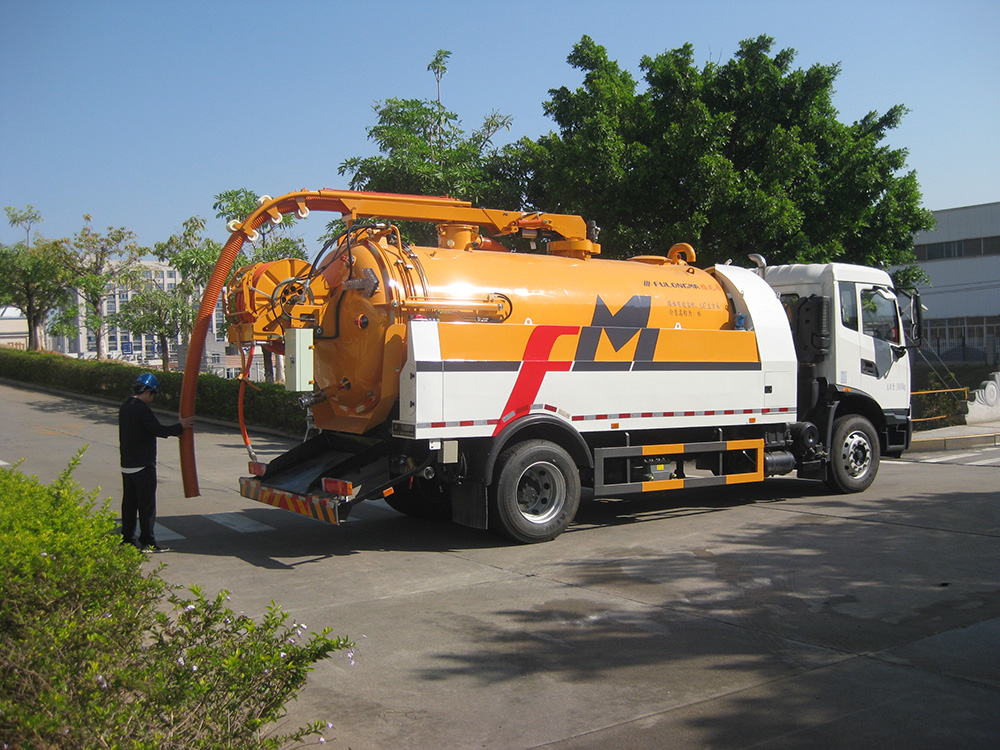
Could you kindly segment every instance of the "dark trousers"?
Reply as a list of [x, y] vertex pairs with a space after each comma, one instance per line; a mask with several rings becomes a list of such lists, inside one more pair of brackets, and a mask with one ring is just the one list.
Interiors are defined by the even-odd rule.
[[139, 546], [155, 545], [154, 527], [156, 516], [156, 487], [157, 481], [155, 467], [149, 466], [136, 473], [123, 473], [123, 490], [121, 516], [123, 542], [134, 543], [135, 528], [137, 516], [139, 523]]

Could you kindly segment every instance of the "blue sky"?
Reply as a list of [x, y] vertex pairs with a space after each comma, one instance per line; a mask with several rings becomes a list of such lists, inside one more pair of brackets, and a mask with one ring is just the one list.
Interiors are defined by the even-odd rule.
[[[92, 214], [95, 227], [128, 226], [145, 246], [165, 239], [189, 217], [200, 214], [220, 241], [227, 235], [211, 208], [214, 194], [238, 186], [273, 196], [301, 188], [348, 187], [336, 170], [344, 159], [375, 152], [365, 133], [374, 120], [372, 103], [388, 97], [434, 98], [436, 81], [426, 67], [437, 48], [452, 50], [442, 98], [470, 130], [492, 109], [514, 116], [514, 126], [496, 142], [543, 134], [555, 127], [541, 112], [549, 88], [579, 86], [582, 76], [565, 62], [573, 44], [587, 33], [639, 79], [639, 58], [692, 43], [697, 63], [730, 60], [742, 39], [768, 34], [777, 48], [797, 49], [795, 68], [840, 62], [835, 102], [845, 123], [901, 103], [912, 110], [888, 142], [909, 150], [908, 167], [917, 171], [926, 207], [936, 209], [1000, 201], [1000, 4], [993, 0], [826, 2], [703, 0], [534, 1], [424, 0], [417, 2], [303, 0], [293, 3], [146, 0], [0, 0], [0, 206], [36, 206], [46, 219], [37, 229], [48, 237], [70, 236], [82, 227], [84, 213]], [[318, 235], [329, 217], [315, 215], [299, 225], [307, 241]], [[24, 235], [2, 222], [0, 242], [13, 242]]]

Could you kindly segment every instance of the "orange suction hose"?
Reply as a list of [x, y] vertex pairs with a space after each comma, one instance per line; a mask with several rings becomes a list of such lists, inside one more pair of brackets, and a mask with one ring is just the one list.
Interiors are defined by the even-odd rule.
[[[179, 411], [181, 418], [194, 415], [197, 382], [207, 333], [223, 286], [230, 270], [247, 236], [247, 231], [243, 229], [234, 232], [220, 254], [207, 285], [196, 318], [186, 359]], [[195, 455], [193, 430], [185, 430], [180, 438], [180, 461], [184, 493], [187, 498], [200, 496]], [[256, 217], [256, 222], [251, 224], [250, 231], [256, 230], [268, 216], [263, 214]]]
[[249, 455], [250, 460], [256, 462], [257, 458], [256, 454], [252, 447], [245, 421], [244, 402], [246, 387], [247, 383], [250, 382], [250, 370], [252, 365], [254, 354], [254, 345], [251, 344], [242, 370], [238, 404], [238, 418], [242, 436]]

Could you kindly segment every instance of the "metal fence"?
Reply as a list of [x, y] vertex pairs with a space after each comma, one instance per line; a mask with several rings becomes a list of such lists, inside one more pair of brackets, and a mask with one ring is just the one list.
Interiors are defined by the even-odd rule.
[[969, 337], [929, 338], [925, 340], [924, 347], [933, 351], [941, 361], [953, 363], [981, 363], [989, 365], [996, 365], [1000, 359], [1000, 340], [995, 335], [985, 337]]

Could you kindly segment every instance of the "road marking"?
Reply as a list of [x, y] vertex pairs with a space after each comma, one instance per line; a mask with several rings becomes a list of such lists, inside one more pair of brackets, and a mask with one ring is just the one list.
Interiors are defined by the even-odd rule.
[[7, 462], [0, 460], [0, 466], [8, 466], [11, 465]]
[[243, 514], [238, 512], [221, 512], [219, 513], [207, 514], [203, 516], [212, 521], [230, 529], [242, 533], [248, 533], [266, 531], [275, 531], [274, 527], [254, 520]]
[[154, 536], [159, 543], [173, 542], [185, 539], [183, 535], [174, 532], [158, 523], [154, 523]]
[[982, 465], [988, 465], [993, 464], [1000, 463], [1000, 456], [995, 458], [987, 459], [971, 462], [970, 461], [967, 465], [977, 466]]
[[929, 463], [933, 463], [957, 460], [974, 456], [981, 455], [981, 452], [973, 452], [969, 453], [943, 456], [930, 459], [926, 459], [922, 462]]

